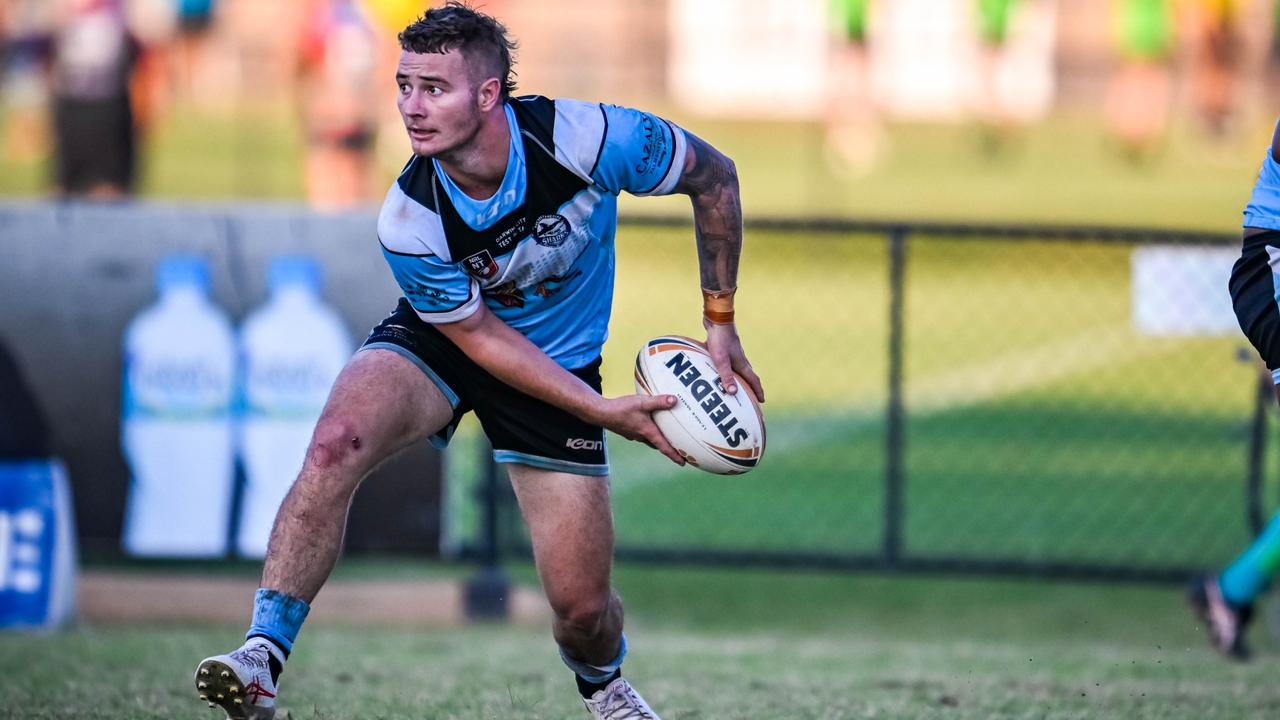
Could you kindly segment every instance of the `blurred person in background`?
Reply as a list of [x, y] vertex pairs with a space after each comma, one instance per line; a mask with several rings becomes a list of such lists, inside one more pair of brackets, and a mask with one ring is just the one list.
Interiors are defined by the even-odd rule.
[[1185, 0], [1180, 5], [1179, 20], [1187, 41], [1189, 65], [1188, 70], [1193, 105], [1197, 118], [1212, 137], [1220, 138], [1227, 134], [1236, 109], [1240, 70], [1245, 49], [1240, 24], [1244, 4], [1238, 0]]
[[122, 0], [66, 0], [60, 9], [52, 44], [53, 130], [55, 141], [55, 190], [58, 195], [111, 199], [131, 193], [135, 185], [137, 165], [137, 132], [132, 105], [130, 81], [139, 48], [127, 28]]
[[620, 672], [627, 650], [621, 600], [611, 586], [613, 535], [605, 429], [650, 444], [678, 465], [685, 462], [653, 423], [652, 412], [674, 406], [673, 395], [601, 396], [600, 357], [612, 304], [617, 195], [687, 195], [692, 199], [707, 345], [723, 393], [742, 392], [736, 374], [763, 400], [759, 379], [748, 364], [734, 322], [733, 304], [742, 239], [740, 196], [734, 162], [694, 135], [655, 115], [615, 105], [531, 96], [512, 98], [511, 42], [500, 22], [460, 4], [450, 3], [430, 11], [401, 32], [397, 103], [414, 153], [387, 194], [376, 228], [382, 251], [405, 296], [356, 353], [333, 386], [299, 475], [276, 515], [250, 629], [240, 649], [202, 660], [194, 677], [199, 695], [235, 718], [272, 718], [279, 675], [315, 598], [339, 557], [350, 501], [364, 476], [397, 450], [426, 439], [443, 448], [464, 415], [474, 409], [494, 449], [494, 460], [505, 464], [530, 535], [535, 563], [553, 613], [553, 635], [587, 709], [596, 719], [658, 718]]
[[1106, 116], [1111, 135], [1125, 157], [1136, 163], [1147, 160], [1163, 141], [1168, 127], [1172, 88], [1171, 61], [1175, 45], [1175, 22], [1173, 0], [1114, 0], [1115, 26], [1119, 65], [1113, 72], [1106, 102]]
[[174, 93], [180, 100], [190, 100], [206, 97], [196, 87], [197, 78], [202, 75], [203, 67], [209, 62], [210, 38], [215, 20], [216, 0], [172, 0], [176, 12], [177, 31], [171, 55]]
[[1016, 123], [1011, 113], [1007, 112], [1001, 86], [1001, 74], [1007, 51], [1013, 16], [1022, 0], [977, 0], [976, 4], [979, 45], [978, 59], [979, 93], [980, 100], [977, 110], [982, 130], [981, 137], [981, 147], [986, 155], [995, 156], [1005, 149], [1016, 127]]
[[[1242, 330], [1269, 371], [1280, 402], [1280, 126], [1278, 122], [1270, 146], [1265, 153], [1253, 191], [1244, 211], [1242, 253], [1233, 268], [1229, 284], [1234, 310]], [[1212, 647], [1230, 658], [1244, 661], [1249, 655], [1244, 635], [1254, 613], [1254, 603], [1268, 586], [1280, 563], [1280, 513], [1276, 513], [1258, 536], [1237, 558], [1218, 573], [1207, 573], [1194, 579], [1188, 590], [1188, 599], [1207, 630]]]
[[0, 97], [3, 101], [3, 143], [0, 147], [5, 158], [20, 162], [34, 162], [47, 156], [50, 140], [48, 113], [50, 101], [49, 74], [49, 39], [53, 25], [53, 7], [49, 0], [0, 0]]
[[1049, 113], [1055, 100], [1058, 0], [977, 0], [973, 5], [977, 39], [975, 113], [978, 120], [980, 146], [987, 159], [994, 159], [1012, 147], [1027, 126]]
[[1270, 21], [1269, 25], [1268, 62], [1269, 69], [1273, 70], [1280, 66], [1280, 0], [1272, 0], [1269, 16]]
[[177, 28], [177, 15], [173, 0], [125, 0], [126, 18], [128, 27], [137, 44], [137, 56], [131, 83], [135, 124], [140, 137], [145, 137], [148, 129], [154, 126], [168, 105], [171, 91], [171, 52]]
[[375, 198], [374, 152], [380, 101], [385, 95], [378, 74], [378, 38], [355, 0], [310, 0], [305, 18], [304, 34], [299, 45], [299, 101], [306, 142], [306, 189], [309, 202], [316, 207], [328, 210], [351, 209]]
[[871, 171], [883, 151], [886, 140], [872, 90], [868, 43], [873, 0], [829, 0], [830, 42], [827, 103], [825, 110], [825, 134], [826, 156], [831, 167], [838, 174], [861, 176]]

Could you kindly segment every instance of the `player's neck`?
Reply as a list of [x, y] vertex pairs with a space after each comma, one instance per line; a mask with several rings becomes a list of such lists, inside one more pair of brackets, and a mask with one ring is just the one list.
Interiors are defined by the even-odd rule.
[[500, 104], [495, 110], [483, 116], [479, 129], [471, 139], [460, 147], [436, 157], [440, 167], [463, 193], [476, 200], [484, 200], [493, 196], [501, 186], [506, 172], [510, 150], [511, 136], [504, 107]]

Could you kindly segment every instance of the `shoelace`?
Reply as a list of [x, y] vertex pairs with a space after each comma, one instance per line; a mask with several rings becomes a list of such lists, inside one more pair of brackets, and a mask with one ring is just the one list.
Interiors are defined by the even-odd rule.
[[251, 667], [260, 668], [267, 668], [269, 664], [270, 651], [263, 645], [259, 644], [255, 644], [250, 646], [241, 648], [230, 654], [229, 657]]
[[638, 697], [628, 684], [623, 683], [614, 687], [604, 699], [603, 705], [604, 715], [609, 720], [656, 720], [655, 716], [645, 710]]

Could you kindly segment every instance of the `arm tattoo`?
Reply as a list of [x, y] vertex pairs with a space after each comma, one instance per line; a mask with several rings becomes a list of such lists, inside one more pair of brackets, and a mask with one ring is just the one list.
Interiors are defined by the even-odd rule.
[[702, 288], [713, 292], [736, 288], [738, 266], [742, 242], [742, 217], [737, 173], [734, 162], [692, 133], [687, 133], [687, 145], [684, 170], [675, 190], [692, 198]]

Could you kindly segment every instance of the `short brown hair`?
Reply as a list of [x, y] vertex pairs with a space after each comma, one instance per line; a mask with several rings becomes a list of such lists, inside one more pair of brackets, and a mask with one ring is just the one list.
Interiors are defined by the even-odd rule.
[[417, 53], [445, 53], [458, 49], [469, 63], [477, 64], [488, 73], [487, 77], [497, 77], [502, 84], [502, 97], [505, 101], [515, 90], [513, 59], [516, 43], [508, 38], [505, 26], [496, 19], [455, 0], [451, 0], [440, 7], [429, 10], [420, 18], [406, 27], [398, 36], [401, 50]]

